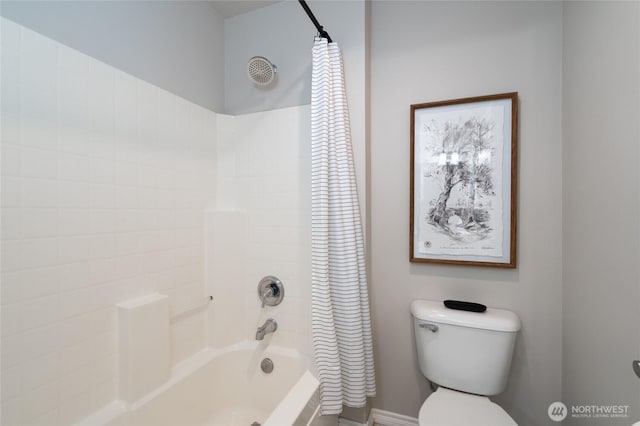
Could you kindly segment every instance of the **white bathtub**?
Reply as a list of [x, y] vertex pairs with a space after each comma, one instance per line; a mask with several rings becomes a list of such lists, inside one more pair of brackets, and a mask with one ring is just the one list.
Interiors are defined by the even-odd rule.
[[[175, 367], [170, 380], [162, 386], [135, 403], [127, 405], [120, 401], [116, 401], [93, 415], [86, 418], [76, 425], [133, 426], [251, 426], [254, 421], [264, 426], [303, 426], [319, 424], [319, 382], [309, 370], [309, 362], [295, 350], [269, 347], [261, 343], [248, 342], [219, 350], [205, 350]], [[263, 373], [259, 365], [266, 356], [274, 363], [273, 373]]]

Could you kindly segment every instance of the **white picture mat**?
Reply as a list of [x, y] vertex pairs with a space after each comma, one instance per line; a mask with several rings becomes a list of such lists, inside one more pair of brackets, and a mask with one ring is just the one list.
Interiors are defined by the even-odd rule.
[[[512, 102], [511, 98], [417, 109], [414, 113], [414, 201], [413, 258], [500, 263], [510, 263], [511, 200], [511, 144], [512, 124], [511, 120]], [[424, 124], [466, 121], [475, 117], [477, 120], [484, 119], [495, 124], [492, 141], [493, 153], [491, 160], [493, 171], [495, 196], [491, 205], [490, 224], [492, 231], [487, 240], [459, 243], [444, 235], [437, 233], [427, 220], [428, 211], [434, 206], [429, 204], [439, 193], [435, 179], [424, 177], [438, 166], [433, 135]], [[424, 245], [428, 240], [430, 247]]]

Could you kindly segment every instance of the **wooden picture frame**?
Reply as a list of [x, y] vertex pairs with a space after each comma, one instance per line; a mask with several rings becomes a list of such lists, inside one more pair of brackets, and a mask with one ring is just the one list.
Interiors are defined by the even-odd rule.
[[507, 93], [411, 105], [410, 230], [410, 261], [415, 262], [511, 268], [516, 268], [517, 224], [518, 92]]

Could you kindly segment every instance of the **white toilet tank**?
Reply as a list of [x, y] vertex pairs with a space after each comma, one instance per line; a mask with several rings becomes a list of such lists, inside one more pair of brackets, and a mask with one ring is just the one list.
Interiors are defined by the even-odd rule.
[[515, 313], [505, 310], [488, 308], [483, 314], [446, 308], [442, 301], [414, 300], [411, 305], [420, 368], [425, 377], [436, 384], [449, 388], [470, 393], [489, 396], [501, 393], [505, 388], [509, 374], [516, 336], [520, 328], [520, 321]]

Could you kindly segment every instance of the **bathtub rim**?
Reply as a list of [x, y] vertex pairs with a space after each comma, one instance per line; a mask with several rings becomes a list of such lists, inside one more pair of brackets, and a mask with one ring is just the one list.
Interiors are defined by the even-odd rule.
[[[257, 342], [248, 340], [219, 348], [205, 348], [175, 365], [171, 370], [170, 378], [160, 386], [134, 402], [128, 404], [124, 401], [115, 399], [96, 411], [75, 422], [72, 426], [99, 426], [106, 425], [122, 416], [126, 416], [148, 403], [174, 386], [184, 380], [219, 356], [238, 351], [252, 351], [260, 349], [263, 353], [267, 353], [302, 359], [305, 370], [269, 416], [268, 421], [276, 410], [282, 406], [284, 401], [293, 396], [292, 392], [304, 378], [305, 388], [312, 382], [309, 376], [317, 381], [313, 362], [309, 356], [297, 349], [274, 345], [263, 341]], [[295, 405], [299, 405], [296, 398]]]

